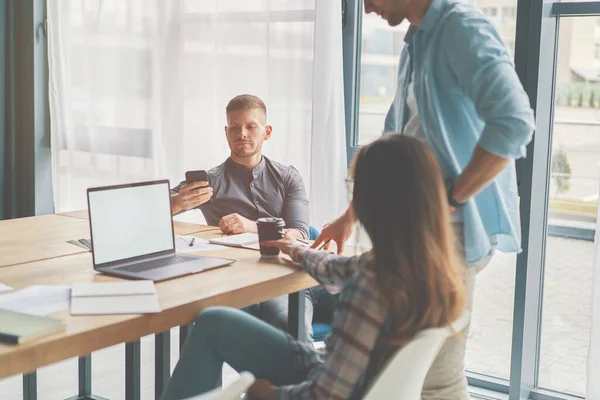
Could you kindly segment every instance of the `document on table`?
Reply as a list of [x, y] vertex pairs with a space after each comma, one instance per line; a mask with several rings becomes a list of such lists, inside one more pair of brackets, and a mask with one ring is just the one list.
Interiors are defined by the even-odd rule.
[[227, 248], [224, 246], [212, 244], [207, 240], [192, 236], [182, 236], [175, 236], [176, 253], [187, 253], [203, 251], [219, 250]]
[[8, 294], [0, 295], [0, 308], [23, 313], [41, 316], [47, 315], [64, 309], [68, 309], [70, 304], [70, 286], [66, 285], [57, 285], [53, 286], [43, 285], [36, 285]]
[[6, 291], [10, 291], [14, 289], [13, 288], [7, 285], [0, 283], [0, 292]]

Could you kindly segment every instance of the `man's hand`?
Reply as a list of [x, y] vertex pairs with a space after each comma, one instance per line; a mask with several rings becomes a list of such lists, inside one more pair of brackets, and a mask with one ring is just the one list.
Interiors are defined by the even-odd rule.
[[[333, 241], [337, 244], [338, 254], [342, 253], [344, 249], [345, 243], [353, 233], [355, 220], [351, 207], [341, 216], [339, 218], [328, 224], [324, 227], [321, 233], [311, 247], [314, 249], [319, 247], [323, 243], [329, 240]], [[328, 250], [330, 243], [329, 243], [324, 246], [324, 250]]]
[[247, 395], [253, 398], [264, 400], [275, 400], [276, 398], [277, 387], [271, 384], [268, 380], [264, 379], [257, 379], [253, 384], [248, 390]]
[[243, 217], [236, 213], [234, 213], [223, 217], [219, 222], [219, 227], [223, 233], [229, 234], [252, 233], [258, 233], [256, 222], [251, 221]]
[[187, 211], [195, 208], [209, 201], [213, 194], [213, 189], [210, 187], [203, 187], [208, 186], [208, 182], [202, 181], [198, 181], [184, 185], [177, 194], [171, 196], [172, 211], [174, 215], [183, 210]]
[[282, 252], [291, 256], [291, 253], [296, 244], [296, 238], [292, 232], [287, 232], [283, 238], [279, 240], [271, 241], [265, 241], [260, 244], [266, 247], [273, 247], [277, 248], [282, 251]]

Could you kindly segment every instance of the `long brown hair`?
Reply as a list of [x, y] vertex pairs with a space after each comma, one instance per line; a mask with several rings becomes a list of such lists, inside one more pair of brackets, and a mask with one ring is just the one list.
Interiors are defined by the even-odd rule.
[[462, 272], [457, 261], [457, 245], [451, 224], [445, 186], [438, 163], [428, 146], [420, 140], [405, 135], [389, 134], [361, 148], [355, 160], [354, 172], [353, 207], [356, 215], [371, 239], [379, 290], [388, 303], [392, 322], [390, 344], [394, 346], [402, 346], [422, 329], [449, 325], [460, 316], [464, 305], [464, 290], [462, 280]]

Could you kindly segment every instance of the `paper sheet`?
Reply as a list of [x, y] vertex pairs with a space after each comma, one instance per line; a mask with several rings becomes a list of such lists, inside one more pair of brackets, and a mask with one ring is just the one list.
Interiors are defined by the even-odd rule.
[[48, 285], [36, 285], [8, 294], [0, 295], [0, 308], [35, 315], [42, 316], [50, 314], [54, 312], [69, 308], [70, 302], [70, 286], [66, 285], [46, 286]]
[[13, 288], [4, 284], [0, 283], [0, 292], [13, 290]]
[[[218, 250], [222, 249], [226, 249], [227, 247], [220, 245], [210, 244], [208, 240], [202, 239], [192, 236], [185, 236], [176, 236], [175, 239], [176, 253], [188, 253], [202, 251]], [[193, 238], [194, 240], [193, 246], [189, 246]]]

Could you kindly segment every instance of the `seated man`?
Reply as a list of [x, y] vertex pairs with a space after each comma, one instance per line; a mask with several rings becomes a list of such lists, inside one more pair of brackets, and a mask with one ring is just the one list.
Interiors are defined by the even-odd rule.
[[[266, 106], [258, 97], [250, 95], [241, 95], [232, 99], [226, 107], [227, 124], [225, 132], [230, 150], [230, 157], [222, 164], [208, 171], [210, 187], [202, 188], [207, 182], [181, 183], [172, 190], [171, 202], [173, 214], [193, 209], [200, 209], [209, 225], [218, 226], [226, 234], [236, 234], [250, 232], [257, 233], [256, 219], [264, 217], [275, 217], [284, 219], [286, 229], [298, 238], [309, 238], [309, 203], [302, 179], [299, 173], [294, 167], [281, 164], [262, 155], [263, 142], [271, 137], [272, 129], [266, 122]], [[282, 296], [252, 308], [250, 311], [264, 320], [281, 329], [287, 330], [288, 296]], [[306, 290], [306, 325], [310, 330], [313, 313], [312, 290]]]

